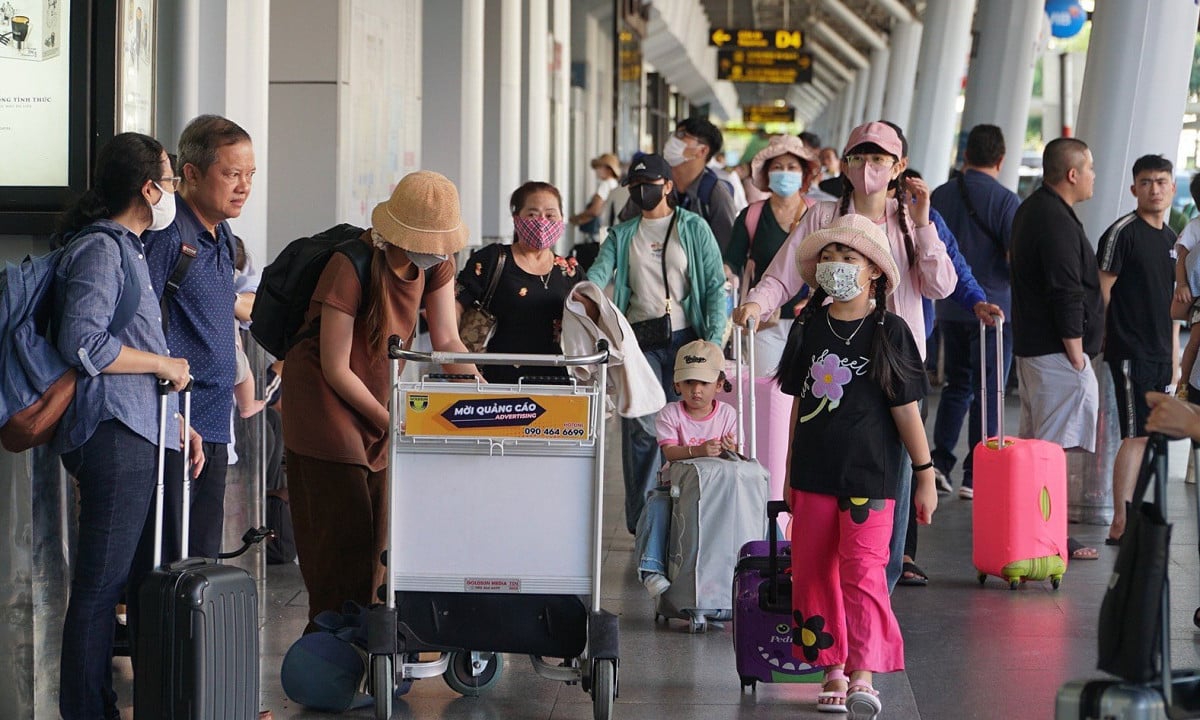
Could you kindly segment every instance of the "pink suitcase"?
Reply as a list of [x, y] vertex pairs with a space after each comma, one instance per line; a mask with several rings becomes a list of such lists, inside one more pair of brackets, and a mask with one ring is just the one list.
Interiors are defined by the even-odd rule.
[[[998, 436], [979, 443], [974, 450], [973, 560], [981, 585], [989, 575], [1005, 579], [1014, 590], [1023, 582], [1050, 579], [1056, 589], [1067, 567], [1067, 470], [1065, 453], [1058, 444], [1041, 440], [1004, 438], [1004, 388], [995, 389]], [[997, 362], [1002, 362], [1002, 327], [997, 327]], [[981, 406], [983, 417], [987, 417], [987, 387], [981, 387]], [[985, 329], [981, 321], [981, 368], [986, 347], [983, 337]]]
[[[742, 453], [760, 463], [770, 473], [770, 492], [768, 500], [782, 500], [787, 471], [786, 464], [789, 440], [790, 414], [793, 398], [783, 393], [774, 378], [755, 378], [752, 371], [753, 361], [741, 362], [741, 328], [735, 328], [734, 346], [736, 358], [726, 363], [726, 374], [731, 391], [718, 393], [717, 398], [735, 407], [740, 422], [745, 413], [753, 413], [756, 427], [754, 438], [742, 438], [743, 429], [739, 426], [738, 434]], [[790, 514], [782, 512], [779, 516], [779, 527], [784, 537], [789, 537]], [[747, 332], [747, 347], [754, 347], [754, 332]], [[752, 383], [754, 388], [753, 399], [748, 389]]]

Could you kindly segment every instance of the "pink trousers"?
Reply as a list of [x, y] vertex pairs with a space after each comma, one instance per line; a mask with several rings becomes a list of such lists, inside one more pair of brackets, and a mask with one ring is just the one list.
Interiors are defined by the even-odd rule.
[[844, 665], [848, 671], [892, 672], [904, 669], [903, 637], [891, 607], [885, 574], [893, 521], [894, 500], [851, 499], [792, 490], [793, 654], [816, 667]]

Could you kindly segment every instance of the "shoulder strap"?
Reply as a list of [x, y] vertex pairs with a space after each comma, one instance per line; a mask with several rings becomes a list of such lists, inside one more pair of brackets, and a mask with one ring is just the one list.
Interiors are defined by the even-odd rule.
[[666, 270], [666, 258], [669, 241], [676, 223], [679, 214], [679, 210], [674, 210], [663, 242], [661, 258], [661, 269], [666, 297], [666, 313], [670, 314], [670, 292], [669, 283]]
[[483, 310], [488, 310], [499, 281], [501, 275], [508, 255], [508, 251], [505, 247], [501, 246], [499, 250], [497, 262], [492, 271], [485, 294], [481, 301], [480, 306]]
[[700, 203], [700, 213], [707, 221], [709, 217], [711, 196], [718, 179], [715, 173], [711, 168], [705, 167], [700, 176], [697, 192], [697, 197]]
[[121, 257], [121, 261], [124, 278], [122, 288], [107, 331], [111, 334], [115, 334], [125, 329], [135, 317], [140, 304], [141, 290], [133, 268], [133, 262], [125, 246], [121, 241], [121, 234], [111, 228], [98, 224], [94, 224], [84, 227], [73, 235], [77, 236], [92, 232], [100, 232], [106, 234], [116, 243]]
[[1003, 243], [999, 237], [991, 228], [987, 227], [977, 213], [970, 198], [965, 181], [965, 171], [956, 177], [956, 183], [969, 216], [973, 220], [977, 227], [983, 231], [987, 237], [988, 237], [1003, 251]]
[[750, 204], [747, 209], [745, 221], [745, 227], [747, 231], [749, 242], [747, 249], [747, 258], [749, 258], [753, 244], [758, 224], [767, 201], [761, 200]]
[[171, 274], [166, 281], [160, 301], [160, 313], [164, 337], [168, 335], [170, 314], [169, 309], [170, 302], [178, 292], [182, 282], [186, 276], [191, 265], [198, 253], [197, 247], [181, 241], [180, 251]]

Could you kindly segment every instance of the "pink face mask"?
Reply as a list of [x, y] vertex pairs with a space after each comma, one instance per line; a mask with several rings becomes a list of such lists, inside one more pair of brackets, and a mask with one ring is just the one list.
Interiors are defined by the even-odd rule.
[[515, 216], [514, 221], [514, 229], [518, 240], [531, 249], [538, 250], [550, 248], [563, 236], [565, 225], [564, 221], [541, 217], [527, 217]]
[[880, 167], [865, 162], [861, 167], [844, 167], [843, 171], [856, 189], [861, 191], [868, 195], [872, 195], [886, 190], [891, 179], [891, 167]]

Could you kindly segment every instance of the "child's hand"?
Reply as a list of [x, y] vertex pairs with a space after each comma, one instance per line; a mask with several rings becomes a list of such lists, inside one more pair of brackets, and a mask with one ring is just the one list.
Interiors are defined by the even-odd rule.
[[935, 485], [933, 467], [914, 473], [915, 488], [913, 501], [918, 523], [924, 525], [930, 525], [938, 503], [938, 498]]
[[731, 433], [723, 437], [721, 441], [723, 449], [736, 454], [738, 452], [738, 448], [735, 435]]
[[699, 457], [719, 457], [722, 451], [722, 440], [716, 439], [711, 439], [701, 444], [695, 455]]

